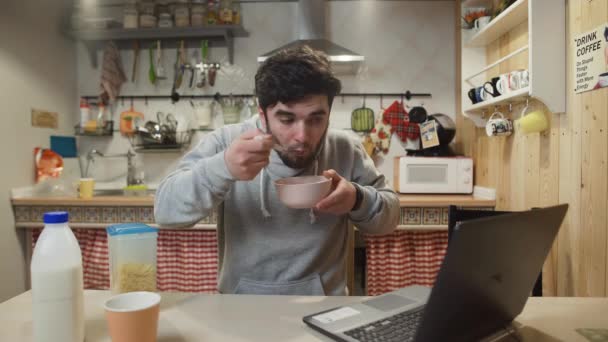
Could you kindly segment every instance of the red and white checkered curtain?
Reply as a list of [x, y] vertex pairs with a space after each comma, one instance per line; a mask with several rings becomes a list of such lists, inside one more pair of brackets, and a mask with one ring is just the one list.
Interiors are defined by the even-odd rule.
[[447, 244], [447, 231], [413, 231], [399, 230], [389, 235], [381, 236], [365, 235], [367, 266], [367, 294], [374, 296], [412, 285], [433, 286], [436, 277], [446, 252]]
[[[215, 231], [209, 230], [160, 230], [157, 245], [157, 287], [159, 291], [201, 292], [206, 293], [217, 293], [217, 235]], [[82, 252], [84, 285], [85, 289], [109, 289], [109, 266], [107, 236], [105, 229], [72, 229], [78, 241]], [[34, 247], [42, 229], [34, 229], [32, 233]]]

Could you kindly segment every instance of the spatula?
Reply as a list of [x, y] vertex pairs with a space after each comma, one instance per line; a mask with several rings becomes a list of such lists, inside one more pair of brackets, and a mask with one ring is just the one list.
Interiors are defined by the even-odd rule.
[[150, 64], [149, 68], [148, 75], [150, 82], [154, 85], [156, 81], [156, 74], [154, 66], [154, 62], [153, 49], [151, 46], [149, 49], [149, 64]]

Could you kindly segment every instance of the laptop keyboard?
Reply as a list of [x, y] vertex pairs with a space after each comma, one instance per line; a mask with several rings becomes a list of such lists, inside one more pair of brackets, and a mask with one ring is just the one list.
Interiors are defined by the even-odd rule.
[[405, 342], [414, 340], [416, 329], [421, 320], [424, 306], [414, 311], [409, 311], [397, 314], [365, 325], [351, 330], [345, 331], [344, 334], [358, 341], [367, 342], [385, 342], [394, 341]]

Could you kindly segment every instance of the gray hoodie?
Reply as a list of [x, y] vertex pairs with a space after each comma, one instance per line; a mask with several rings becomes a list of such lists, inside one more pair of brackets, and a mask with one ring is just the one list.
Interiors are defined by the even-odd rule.
[[[388, 234], [397, 226], [399, 215], [399, 201], [396, 193], [387, 187], [384, 176], [379, 173], [359, 142], [348, 136], [346, 132], [329, 130], [314, 163], [305, 169], [292, 169], [283, 164], [275, 150], [271, 152], [269, 165], [251, 181], [239, 181], [234, 179], [227, 168], [224, 158], [224, 151], [240, 134], [255, 127], [262, 128], [258, 115], [245, 122], [225, 126], [205, 136], [199, 144], [183, 158], [177, 169], [166, 177], [157, 190], [155, 202], [155, 221], [164, 226], [190, 226], [211, 214], [214, 209], [218, 211], [219, 291], [223, 293], [305, 295], [346, 295], [346, 262], [349, 219], [361, 232], [368, 234]], [[285, 177], [318, 174], [333, 168], [341, 176], [359, 185], [363, 195], [361, 206], [347, 215], [338, 216], [305, 210], [288, 208], [279, 201], [273, 181]]]

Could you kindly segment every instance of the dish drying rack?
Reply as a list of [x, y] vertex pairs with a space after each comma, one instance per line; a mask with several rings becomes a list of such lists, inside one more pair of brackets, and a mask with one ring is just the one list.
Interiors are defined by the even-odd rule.
[[137, 131], [128, 139], [133, 149], [137, 152], [143, 153], [150, 152], [167, 152], [182, 151], [186, 149], [190, 146], [195, 130], [189, 130], [185, 131], [156, 133], [149, 133], [142, 131]]

